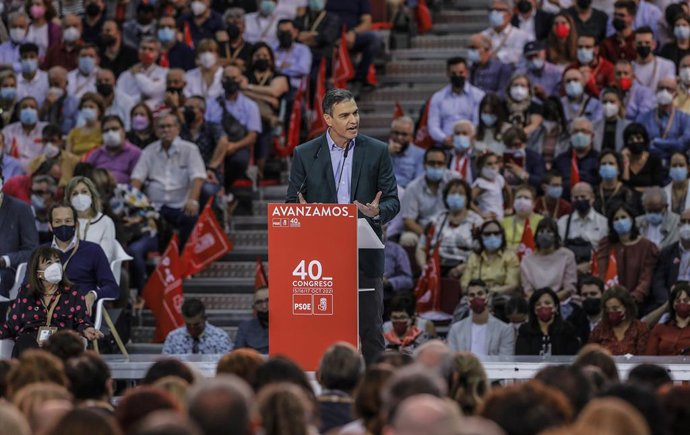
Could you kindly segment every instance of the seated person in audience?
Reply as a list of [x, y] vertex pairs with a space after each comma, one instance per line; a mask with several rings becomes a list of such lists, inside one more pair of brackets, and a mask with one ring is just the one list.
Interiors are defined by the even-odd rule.
[[671, 155], [670, 162], [669, 176], [672, 181], [664, 187], [668, 201], [668, 211], [678, 214], [690, 207], [690, 193], [688, 177], [688, 169], [690, 162], [685, 152], [675, 152]]
[[471, 311], [470, 316], [452, 325], [447, 338], [449, 346], [454, 352], [471, 352], [478, 356], [509, 356], [515, 353], [515, 337], [511, 326], [494, 317], [490, 312], [490, 296], [486, 284], [481, 280], [471, 280], [465, 291]]
[[191, 70], [196, 67], [195, 61], [194, 50], [184, 42], [178, 38], [177, 27], [175, 18], [171, 16], [162, 16], [157, 23], [157, 31], [156, 36], [161, 45], [161, 51], [159, 63], [161, 67], [174, 69], [177, 68], [187, 71]]
[[258, 11], [249, 13], [245, 17], [244, 39], [252, 44], [262, 41], [272, 45], [277, 44], [277, 24], [279, 20], [283, 15], [275, 11], [276, 7], [276, 2], [272, 1], [262, 1], [259, 6]]
[[549, 288], [541, 288], [534, 291], [529, 299], [529, 318], [528, 322], [520, 326], [516, 342], [515, 355], [537, 355], [541, 356], [564, 355], [575, 355], [581, 346], [580, 341], [572, 325], [562, 318], [560, 311], [560, 302], [555, 292]]
[[78, 119], [82, 121], [84, 125], [73, 128], [67, 136], [66, 145], [66, 150], [80, 156], [84, 156], [92, 150], [102, 145], [101, 118], [103, 117], [104, 105], [102, 97], [98, 93], [88, 92], [81, 99], [79, 105], [79, 112]]
[[542, 41], [546, 39], [552, 26], [554, 16], [540, 8], [538, 0], [525, 0], [516, 2], [517, 8], [511, 19], [511, 24], [529, 34], [531, 40]]
[[599, 154], [593, 147], [594, 138], [593, 131], [592, 122], [588, 119], [584, 117], [576, 117], [570, 124], [570, 148], [557, 156], [553, 163], [553, 168], [563, 175], [564, 197], [571, 198], [570, 192], [573, 164], [573, 155], [576, 164], [579, 180], [594, 185], [598, 182], [597, 170]]
[[[131, 186], [144, 192], [163, 218], [174, 228], [179, 230], [180, 246], [184, 246], [196, 222], [199, 211], [199, 201], [202, 185], [207, 176], [204, 164], [198, 148], [195, 144], [183, 140], [179, 137], [180, 129], [179, 119], [171, 114], [165, 114], [158, 118], [156, 130], [160, 140], [151, 144], [143, 151], [131, 177]], [[174, 161], [167, 157], [168, 152], [175, 152], [178, 156]], [[172, 178], [171, 173], [176, 174]]]
[[116, 20], [106, 20], [103, 24], [101, 36], [100, 34], [101, 43], [99, 55], [100, 59], [100, 69], [107, 69], [112, 71], [115, 76], [118, 76], [135, 64], [137, 61], [137, 53], [136, 49], [123, 45], [121, 24]]
[[58, 251], [60, 260], [64, 266], [65, 275], [79, 292], [85, 297], [85, 306], [88, 316], [92, 314], [95, 301], [101, 298], [118, 298], [120, 290], [116, 283], [107, 258], [103, 250], [98, 244], [79, 239], [79, 223], [77, 211], [70, 205], [62, 203], [54, 205], [49, 212], [50, 223], [49, 227], [53, 235], [51, 246]]
[[298, 90], [303, 79], [309, 77], [312, 65], [312, 56], [311, 52], [307, 46], [297, 41], [298, 34], [298, 30], [295, 24], [292, 20], [284, 19], [279, 21], [277, 31], [278, 45], [273, 47], [275, 55], [275, 68], [277, 73], [282, 74], [288, 77], [292, 90]]
[[504, 100], [504, 110], [507, 115], [507, 122], [513, 126], [524, 130], [525, 135], [530, 139], [534, 132], [538, 130], [544, 120], [543, 115], [543, 106], [534, 100], [535, 93], [529, 78], [526, 74], [516, 73], [511, 78], [506, 89]]
[[74, 12], [82, 14], [82, 27], [83, 29], [82, 38], [85, 42], [98, 43], [100, 36], [100, 32], [105, 22], [107, 13], [105, 1], [101, 0], [88, 0], [83, 2], [84, 6], [82, 10], [78, 9]]
[[33, 186], [37, 179], [50, 178], [52, 184], [56, 185], [61, 176], [60, 164], [55, 159], [46, 159], [34, 168], [32, 167], [28, 174], [16, 176], [6, 181], [3, 186], [2, 192], [6, 195], [13, 197], [28, 204], [33, 203]]
[[[187, 72], [186, 77], [186, 83], [184, 89], [184, 97], [190, 97], [196, 95], [202, 96], [205, 99], [215, 99], [223, 94], [222, 80], [223, 70], [218, 53], [218, 44], [212, 39], [202, 39], [196, 46], [196, 56], [198, 67]], [[178, 107], [184, 103], [181, 101]]]
[[521, 185], [515, 191], [515, 199], [513, 203], [514, 214], [503, 218], [501, 222], [506, 234], [506, 242], [509, 249], [516, 250], [521, 243], [525, 227], [528, 220], [533, 234], [535, 233], [537, 226], [544, 217], [533, 211], [534, 205], [534, 189], [528, 185]]
[[651, 28], [645, 26], [635, 29], [635, 46], [637, 55], [635, 60], [632, 63], [636, 78], [638, 82], [649, 89], [656, 90], [661, 80], [669, 78], [674, 79], [676, 75], [676, 68], [673, 62], [663, 57], [655, 55], [657, 44]]
[[577, 34], [574, 22], [571, 16], [564, 11], [556, 13], [546, 41], [548, 45], [547, 59], [554, 64], [565, 67], [567, 65], [572, 63], [576, 60]]
[[651, 288], [651, 294], [648, 304], [651, 307], [657, 307], [662, 305], [668, 301], [668, 297], [675, 284], [679, 282], [690, 282], [690, 268], [686, 267], [690, 258], [690, 208], [686, 208], [680, 215], [677, 227], [674, 231], [678, 234], [678, 240], [671, 244], [661, 249], [654, 273]]
[[[505, 319], [511, 327], [513, 331], [514, 337], [516, 337], [520, 326], [528, 321], [529, 303], [522, 295], [517, 294], [510, 297], [506, 302], [504, 308], [504, 315]], [[495, 310], [493, 315], [496, 315]]]
[[[546, 49], [543, 42], [533, 41], [525, 44], [523, 51], [527, 64], [518, 70], [520, 74], [526, 75], [529, 81], [533, 85], [534, 91], [534, 95], [543, 102], [550, 96], [555, 95], [559, 92], [563, 68], [546, 60]], [[508, 83], [503, 82], [503, 87]], [[505, 90], [505, 86], [501, 91]]]
[[308, 2], [307, 8], [303, 8], [303, 14], [298, 14], [295, 19], [295, 24], [299, 31], [297, 41], [309, 47], [312, 54], [312, 63], [310, 75], [312, 83], [312, 89], [316, 79], [321, 61], [325, 57], [327, 65], [331, 62], [332, 54], [341, 34], [340, 16], [325, 10], [326, 1], [317, 0]]
[[651, 138], [650, 152], [667, 161], [672, 153], [677, 151], [684, 152], [690, 145], [690, 115], [675, 108], [673, 103], [677, 93], [677, 83], [675, 77], [666, 77], [659, 80], [656, 89], [656, 108], [637, 116], [636, 121], [643, 125]]
[[505, 182], [505, 180], [499, 172], [498, 158], [494, 153], [489, 152], [479, 156], [477, 160], [477, 171], [478, 175], [472, 185], [472, 196], [474, 200], [472, 207], [477, 213], [485, 219], [502, 219], [504, 215], [505, 204], [510, 204], [512, 197], [510, 188]]
[[674, 105], [680, 110], [686, 113], [690, 113], [690, 53], [682, 57], [678, 68], [679, 72], [678, 77], [678, 81], [679, 85], [677, 89], [677, 95], [674, 101]]
[[212, 39], [217, 37], [218, 32], [225, 30], [222, 16], [215, 10], [211, 6], [211, 0], [196, 0], [190, 4], [190, 13], [182, 14], [177, 20], [177, 24], [179, 32], [188, 32], [192, 38], [192, 42], [195, 47], [203, 39]]
[[594, 97], [585, 93], [585, 85], [586, 83], [584, 74], [578, 68], [572, 67], [565, 71], [563, 78], [563, 87], [566, 95], [560, 98], [563, 106], [565, 115], [565, 119], [568, 123], [580, 117], [584, 117], [591, 122], [600, 119], [603, 113], [603, 109], [598, 97]]
[[[17, 265], [27, 262], [32, 251], [38, 244], [38, 237], [31, 208], [26, 204], [10, 196], [3, 194], [0, 187], [0, 220], [3, 226], [3, 230], [0, 234], [0, 295], [7, 297], [11, 288], [14, 284]], [[2, 170], [0, 170], [0, 186], [4, 184], [5, 180]], [[3, 309], [0, 318], [4, 313]]]
[[483, 153], [489, 151], [498, 155], [502, 155], [505, 149], [502, 140], [502, 133], [508, 125], [507, 122], [507, 116], [504, 110], [501, 99], [493, 94], [487, 94], [482, 99], [479, 108], [479, 121], [477, 125], [475, 148], [478, 152]]
[[[658, 54], [660, 56], [673, 62], [677, 70], [682, 58], [690, 52], [690, 18], [683, 12], [674, 14], [670, 20], [665, 20], [671, 25], [671, 29], [673, 39], [663, 45]], [[665, 13], [666, 17], [668, 17], [668, 13]]]
[[243, 34], [245, 30], [245, 11], [239, 7], [232, 7], [227, 10], [224, 15], [225, 25], [226, 23], [224, 38], [218, 38], [219, 48], [219, 54], [221, 58], [221, 65], [226, 66], [233, 65], [239, 67], [244, 73], [246, 66], [249, 62], [252, 48], [251, 44], [244, 40]]
[[142, 149], [154, 142], [158, 139], [155, 134], [154, 128], [153, 113], [146, 103], [138, 103], [132, 108], [131, 115], [131, 128], [127, 133], [126, 137], [129, 142]]
[[451, 57], [446, 62], [446, 73], [451, 83], [432, 95], [429, 105], [428, 120], [427, 126], [430, 136], [438, 143], [446, 145], [452, 145], [453, 137], [453, 128], [456, 122], [464, 119], [471, 120], [474, 125], [478, 120], [478, 108], [485, 93], [468, 82], [469, 72], [466, 59], [459, 57]]
[[391, 302], [391, 306], [390, 321], [384, 323], [383, 328], [386, 349], [392, 349], [404, 354], [412, 355], [413, 351], [418, 347], [428, 341], [435, 334], [432, 322], [417, 316], [415, 307], [416, 303], [414, 296], [410, 293], [400, 293], [395, 296]]
[[[144, 38], [151, 38], [156, 36], [155, 31], [155, 9], [152, 4], [145, 2], [140, 2], [136, 7], [135, 14], [130, 15], [123, 24], [122, 38], [124, 45], [136, 50]], [[104, 24], [101, 24], [95, 32], [100, 32]]]
[[578, 284], [578, 295], [574, 296], [568, 304], [562, 304], [561, 309], [567, 308], [572, 312], [566, 318], [575, 328], [582, 343], [587, 343], [591, 332], [601, 320], [602, 316], [602, 298], [604, 291], [604, 285], [603, 280], [588, 274], [581, 277]]
[[482, 32], [491, 39], [494, 50], [494, 56], [504, 63], [515, 65], [519, 63], [521, 57], [520, 54], [526, 43], [532, 39], [530, 34], [512, 25], [511, 21], [513, 13], [513, 2], [510, 0], [492, 0], [490, 6], [489, 19], [490, 27]]
[[638, 123], [631, 123], [624, 131], [624, 140], [625, 148], [622, 152], [624, 165], [621, 179], [631, 188], [643, 193], [645, 189], [651, 186], [661, 186], [666, 176], [666, 171], [660, 158], [652, 153], [650, 153], [650, 137], [644, 126]]
[[8, 179], [25, 174], [24, 170], [19, 162], [19, 160], [9, 155], [4, 153], [4, 139], [2, 138], [2, 134], [0, 131], [0, 170], [5, 174], [5, 178]]
[[115, 226], [113, 220], [102, 212], [103, 208], [102, 200], [96, 187], [90, 179], [80, 176], [76, 176], [70, 180], [65, 191], [65, 197], [78, 213], [79, 230], [78, 235], [79, 240], [84, 240], [95, 243], [101, 247], [108, 260], [109, 264], [117, 257], [117, 241], [115, 238]]
[[636, 222], [642, 236], [653, 242], [659, 250], [678, 242], [679, 234], [680, 219], [678, 215], [672, 212], [668, 211], [668, 199], [664, 190], [660, 187], [656, 186], [652, 186], [645, 191], [642, 195], [642, 204], [645, 214], [637, 217]]
[[119, 184], [128, 184], [133, 170], [141, 155], [141, 150], [127, 141], [125, 135], [125, 127], [123, 122], [119, 116], [115, 115], [106, 115], [101, 122], [102, 140], [103, 146], [95, 149], [88, 156], [86, 161], [94, 166], [94, 168], [103, 168], [111, 172]]
[[390, 154], [394, 172], [398, 186], [404, 188], [413, 180], [424, 173], [424, 149], [414, 144], [414, 122], [408, 115], [392, 120], [388, 149]]
[[72, 177], [76, 166], [79, 162], [79, 157], [63, 149], [65, 145], [59, 126], [52, 124], [48, 124], [43, 129], [42, 137], [43, 153], [31, 160], [28, 166], [30, 172], [41, 165], [46, 160], [56, 160], [60, 168], [60, 175], [58, 183], [60, 188], [64, 188]]
[[674, 286], [669, 298], [668, 311], [669, 317], [666, 322], [657, 324], [652, 330], [648, 340], [645, 353], [648, 355], [661, 356], [671, 356], [686, 355], [690, 346], [690, 331], [687, 327], [690, 321], [690, 286], [685, 282], [680, 282]]
[[527, 147], [528, 137], [525, 131], [520, 127], [512, 127], [507, 129], [503, 134], [503, 141], [505, 146], [505, 150], [503, 156], [503, 175], [508, 185], [512, 187], [518, 186], [526, 183], [534, 187], [535, 189], [540, 187], [545, 169], [545, 165], [542, 157], [535, 151]]
[[625, 112], [626, 108], [623, 98], [619, 89], [614, 87], [604, 88], [601, 94], [601, 98], [603, 109], [603, 115], [600, 119], [593, 121], [594, 140], [593, 147], [598, 153], [609, 149], [619, 153], [624, 148], [623, 135], [624, 129], [629, 125], [630, 121], [625, 118]]
[[110, 413], [114, 411], [112, 400], [113, 399], [115, 382], [112, 377], [110, 367], [97, 352], [83, 352], [83, 354], [70, 358], [65, 361], [65, 374], [69, 380], [70, 390], [78, 406], [98, 412]]
[[67, 93], [79, 99], [89, 92], [96, 92], [96, 74], [98, 70], [99, 58], [96, 46], [92, 44], [83, 44], [79, 50], [78, 67], [68, 72]]
[[42, 104], [49, 88], [48, 78], [46, 72], [38, 68], [39, 59], [38, 48], [36, 44], [28, 42], [21, 45], [19, 50], [21, 61], [21, 73], [17, 78], [17, 98], [22, 99], [26, 97], [31, 96], [36, 99], [38, 106]]
[[590, 343], [598, 344], [609, 350], [612, 355], [644, 355], [646, 350], [649, 336], [649, 329], [647, 324], [637, 319], [638, 309], [636, 302], [626, 288], [618, 285], [614, 285], [605, 291], [602, 297], [603, 316], [601, 320], [592, 331], [589, 339]]
[[405, 230], [401, 236], [400, 241], [401, 246], [416, 246], [426, 227], [431, 221], [433, 217], [444, 209], [443, 200], [443, 190], [450, 179], [455, 178], [452, 172], [446, 170], [446, 159], [445, 152], [438, 148], [430, 148], [425, 151], [424, 158], [425, 174], [412, 181], [407, 187], [401, 201], [401, 212], [405, 226]]
[[79, 99], [68, 92], [68, 73], [66, 69], [61, 66], [54, 66], [48, 72], [48, 78], [50, 87], [40, 108], [39, 115], [40, 120], [51, 124], [55, 124], [59, 126], [63, 135], [67, 135], [76, 125], [78, 113]]
[[181, 312], [184, 319], [185, 325], [170, 332], [165, 340], [162, 353], [175, 355], [184, 354], [225, 354], [233, 349], [233, 344], [228, 335], [225, 331], [218, 327], [214, 326], [208, 322], [204, 304], [200, 299], [192, 298], [186, 298], [181, 308]]
[[384, 240], [384, 254], [385, 258], [383, 279], [384, 293], [384, 319], [388, 318], [390, 302], [394, 295], [403, 292], [408, 292], [413, 290], [414, 284], [409, 257], [403, 248], [397, 243], [386, 237], [388, 225], [387, 223], [383, 228]]
[[[78, 292], [63, 272], [60, 254], [55, 248], [43, 246], [38, 248], [32, 253], [26, 273], [26, 282], [11, 307], [6, 320], [0, 330], [0, 339], [14, 339], [13, 356], [17, 356], [27, 349], [36, 348], [57, 329], [71, 329], [77, 331], [90, 341], [103, 337], [102, 333], [94, 329], [88, 314], [87, 303], [83, 294]], [[42, 327], [48, 327], [45, 332], [41, 333]], [[51, 331], [50, 327], [57, 328]]]
[[39, 121], [38, 114], [39, 105], [33, 96], [23, 98], [17, 103], [18, 121], [5, 126], [2, 130], [2, 134], [4, 139], [4, 149], [6, 153], [17, 156], [24, 169], [27, 170], [29, 162], [43, 152], [42, 135], [42, 131], [46, 124]]
[[569, 215], [572, 211], [571, 203], [562, 198], [563, 194], [563, 178], [560, 172], [552, 170], [546, 172], [542, 180], [541, 190], [545, 193], [536, 199], [534, 210], [538, 213], [545, 217], [550, 217], [557, 220], [563, 216]]
[[550, 218], [541, 219], [534, 232], [536, 251], [530, 255], [523, 257], [520, 267], [521, 271], [521, 281], [523, 290], [528, 297], [540, 285], [546, 285], [559, 295], [559, 300], [564, 301], [575, 293], [577, 280], [577, 267], [575, 257], [572, 251], [562, 246], [556, 221]]
[[468, 120], [461, 120], [456, 122], [453, 128], [453, 143], [450, 145], [446, 145], [450, 158], [448, 164], [448, 169], [453, 172], [462, 179], [471, 184], [475, 177], [474, 170], [474, 164], [476, 156], [474, 152], [475, 136], [475, 126]]
[[427, 256], [432, 254], [436, 247], [440, 242], [439, 253], [440, 259], [441, 275], [459, 279], [463, 272], [474, 245], [474, 231], [481, 226], [483, 219], [468, 207], [472, 200], [472, 193], [468, 183], [461, 179], [451, 179], [443, 189], [443, 198], [444, 210], [437, 214], [430, 223], [433, 227], [433, 234], [430, 239], [428, 231], [420, 237], [416, 252], [417, 262], [422, 269], [428, 261]]
[[158, 107], [162, 102], [166, 87], [166, 77], [168, 68], [159, 66], [155, 63], [161, 52], [161, 47], [159, 41], [150, 37], [146, 37], [141, 40], [138, 52], [139, 62], [120, 75], [117, 82], [116, 90], [126, 93], [137, 101], [144, 100], [150, 108]]
[[561, 217], [558, 222], [559, 235], [565, 247], [573, 251], [579, 270], [587, 270], [591, 265], [591, 253], [597, 249], [599, 241], [608, 234], [608, 223], [606, 217], [597, 212], [593, 207], [594, 201], [594, 193], [590, 184], [585, 182], [580, 182], [574, 186], [571, 197], [574, 210], [571, 214]]
[[166, 111], [178, 117], [180, 123], [184, 123], [184, 118], [183, 107], [187, 97], [184, 91], [187, 83], [187, 75], [182, 69], [169, 69], [166, 75], [166, 90], [164, 96], [162, 105], [154, 108], [154, 112], [156, 115], [162, 112]]
[[467, 59], [470, 69], [469, 80], [472, 85], [487, 93], [502, 94], [504, 91], [513, 69], [512, 65], [505, 64], [493, 56], [491, 38], [484, 34], [478, 33], [471, 36], [467, 54]]
[[620, 60], [615, 63], [614, 71], [616, 82], [616, 86], [620, 91], [622, 95], [625, 108], [625, 118], [629, 120], [633, 121], [641, 114], [654, 109], [656, 100], [652, 89], [646, 87], [637, 81], [632, 65], [629, 60]]
[[633, 61], [636, 56], [634, 24], [636, 14], [638, 9], [635, 0], [622, 0], [615, 3], [612, 23], [615, 30], [615, 34], [609, 36], [601, 42], [601, 46], [600, 51], [603, 57], [614, 63], [620, 60]]
[[29, 23], [29, 17], [20, 10], [8, 14], [9, 39], [0, 44], [0, 64], [6, 65], [15, 71], [20, 71], [21, 67], [19, 50], [21, 45], [25, 42]]
[[570, 67], [575, 67], [583, 73], [585, 80], [585, 90], [588, 95], [598, 98], [604, 88], [614, 85], [615, 81], [614, 66], [609, 60], [600, 55], [600, 46], [597, 42], [597, 38], [593, 34], [579, 33], [577, 41], [577, 61], [571, 64]]
[[518, 290], [520, 283], [520, 268], [518, 259], [514, 251], [507, 249], [503, 227], [495, 220], [487, 220], [480, 226], [478, 241], [479, 249], [470, 255], [461, 279], [461, 289], [466, 289], [472, 279], [479, 279], [485, 282], [487, 287], [491, 294], [509, 294]]
[[14, 72], [8, 69], [9, 70], [0, 71], [0, 129], [14, 121], [17, 99], [17, 78]]
[[641, 205], [639, 202], [638, 194], [621, 181], [624, 166], [623, 159], [621, 155], [611, 150], [604, 150], [599, 158], [599, 173], [601, 181], [595, 195], [594, 209], [606, 217], [611, 209], [618, 203], [625, 203], [631, 205], [636, 215], [641, 214]]
[[128, 131], [131, 127], [131, 119], [130, 115], [133, 107], [136, 105], [136, 101], [128, 95], [115, 89], [116, 82], [116, 78], [113, 71], [104, 68], [100, 68], [97, 73], [96, 78], [96, 89], [99, 95], [103, 98], [104, 106], [104, 115], [114, 115], [119, 117], [123, 122], [125, 130]]
[[235, 348], [250, 348], [254, 349], [262, 354], [268, 354], [269, 348], [268, 332], [269, 312], [269, 288], [261, 288], [254, 291], [253, 315], [252, 319], [246, 320], [240, 323], [235, 338]]
[[364, 371], [364, 362], [361, 355], [355, 347], [346, 343], [336, 343], [329, 347], [324, 353], [320, 361], [317, 373], [317, 379], [322, 389], [321, 393], [318, 397], [319, 409], [319, 415], [321, 422], [319, 433], [327, 433], [333, 429], [346, 425], [354, 419], [351, 410], [353, 400], [352, 396]]

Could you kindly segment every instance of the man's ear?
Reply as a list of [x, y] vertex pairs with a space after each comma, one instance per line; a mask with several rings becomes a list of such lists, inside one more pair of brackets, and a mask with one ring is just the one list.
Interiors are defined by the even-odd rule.
[[333, 121], [333, 120], [332, 116], [326, 113], [324, 113], [323, 116], [324, 121], [325, 121], [328, 126], [328, 127], [332, 127]]

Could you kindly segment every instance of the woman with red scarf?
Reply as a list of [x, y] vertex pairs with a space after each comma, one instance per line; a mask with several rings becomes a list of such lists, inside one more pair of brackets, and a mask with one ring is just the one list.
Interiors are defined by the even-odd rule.
[[435, 334], [432, 322], [417, 317], [415, 310], [416, 303], [411, 293], [399, 293], [392, 299], [391, 304], [390, 321], [386, 322], [383, 327], [386, 349], [390, 349], [397, 350], [402, 353], [411, 354], [419, 346], [427, 341]]

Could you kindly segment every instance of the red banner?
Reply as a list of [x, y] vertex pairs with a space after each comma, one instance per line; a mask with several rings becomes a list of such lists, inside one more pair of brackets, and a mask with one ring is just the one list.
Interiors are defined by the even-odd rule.
[[396, 101], [395, 104], [394, 108], [393, 117], [394, 120], [402, 117], [406, 115], [399, 101]]
[[572, 191], [572, 189], [576, 184], [580, 182], [580, 178], [579, 169], [577, 163], [577, 159], [575, 151], [574, 150], [572, 151], [571, 166], [570, 187]]
[[433, 139], [429, 133], [428, 128], [428, 116], [430, 105], [430, 100], [427, 100], [424, 110], [421, 116], [415, 138], [415, 144], [420, 147], [425, 148], [430, 148], [434, 143]]
[[333, 59], [333, 78], [335, 87], [343, 89], [348, 87], [347, 86], [348, 81], [354, 78], [354, 70], [348, 49], [347, 44], [345, 27], [343, 26], [341, 33], [340, 42], [338, 46], [336, 54]]
[[270, 289], [269, 308], [269, 355], [284, 355], [293, 359], [305, 370], [315, 370], [324, 351], [335, 342], [342, 341], [358, 346], [358, 283], [357, 210], [354, 204], [288, 204], [270, 203], [268, 207], [268, 243], [270, 263], [269, 274]]
[[322, 102], [326, 92], [325, 78], [326, 74], [326, 67], [325, 58], [322, 58], [317, 78], [313, 102], [313, 117], [309, 131], [309, 138], [313, 138], [321, 134], [326, 130], [327, 126], [323, 117]]
[[259, 289], [263, 288], [268, 287], [268, 283], [267, 276], [260, 257], [257, 257], [256, 261], [255, 276], [255, 289]]
[[182, 279], [177, 234], [173, 236], [162, 257], [146, 284], [142, 292], [142, 296], [153, 313], [156, 323], [154, 342], [162, 343], [171, 331], [184, 325], [184, 321], [181, 312], [181, 308], [183, 301]]
[[233, 245], [217, 220], [211, 207], [215, 198], [211, 197], [200, 216], [184, 248], [182, 255], [182, 266], [184, 269], [182, 276], [187, 277], [197, 273], [203, 270], [212, 263], [223, 256], [233, 248]]
[[425, 0], [419, 0], [418, 5], [415, 11], [415, 17], [417, 24], [418, 31], [420, 34], [424, 34], [431, 30], [432, 26], [432, 20], [431, 13], [427, 5]]
[[609, 258], [607, 264], [607, 269], [604, 278], [605, 290], [611, 287], [619, 284], [618, 278], [617, 267], [616, 253], [614, 249], [610, 249]]
[[536, 246], [533, 233], [531, 227], [529, 218], [527, 218], [525, 222], [522, 238], [517, 251], [517, 255], [520, 261], [526, 256], [530, 255], [536, 250]]

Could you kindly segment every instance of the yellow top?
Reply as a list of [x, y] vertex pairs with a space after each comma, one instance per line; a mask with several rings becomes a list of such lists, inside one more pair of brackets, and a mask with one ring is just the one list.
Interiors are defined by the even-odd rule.
[[[508, 248], [515, 250], [519, 245], [522, 239], [525, 224], [524, 220], [519, 219], [516, 215], [509, 216], [502, 219], [501, 223], [505, 231], [507, 244]], [[543, 219], [542, 215], [533, 212], [530, 218], [530, 224], [533, 235], [536, 235], [536, 228], [539, 222]]]
[[683, 91], [682, 86], [678, 85], [678, 91], [677, 95], [674, 100], [674, 106], [683, 112], [690, 114], [690, 94]]
[[94, 129], [90, 129], [85, 127], [79, 127], [71, 130], [67, 137], [67, 149], [77, 156], [81, 156], [91, 150], [102, 145], [102, 139], [100, 127]]
[[506, 249], [489, 259], [485, 251], [480, 254], [472, 253], [469, 258], [461, 279], [461, 286], [464, 291], [472, 279], [480, 279], [484, 281], [490, 289], [500, 286], [511, 286], [513, 289], [518, 287], [520, 283], [520, 264], [516, 254], [511, 250]]

